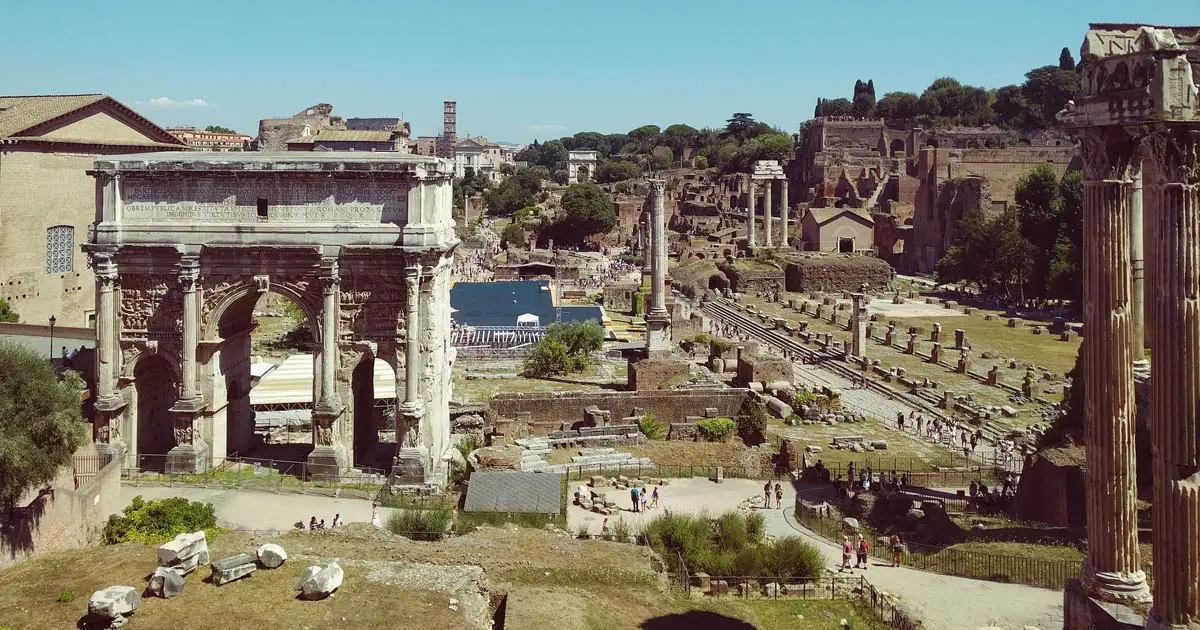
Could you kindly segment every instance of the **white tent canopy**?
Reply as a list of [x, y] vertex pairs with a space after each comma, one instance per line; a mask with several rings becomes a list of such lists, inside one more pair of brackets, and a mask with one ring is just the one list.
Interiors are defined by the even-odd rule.
[[517, 326], [525, 326], [536, 327], [540, 326], [540, 320], [539, 316], [529, 313], [525, 313], [517, 317]]
[[[250, 392], [250, 405], [293, 404], [313, 403], [313, 392], [314, 362], [313, 355], [308, 353], [289, 356], [273, 370], [269, 371]], [[392, 368], [385, 362], [376, 357], [374, 365], [374, 398], [379, 399], [395, 398], [396, 383]]]

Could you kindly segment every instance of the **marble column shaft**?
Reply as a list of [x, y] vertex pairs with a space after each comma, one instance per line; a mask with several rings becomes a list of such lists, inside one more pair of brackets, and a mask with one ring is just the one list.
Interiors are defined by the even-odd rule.
[[421, 271], [420, 265], [413, 265], [406, 270], [406, 329], [405, 352], [405, 384], [404, 405], [411, 413], [420, 408], [421, 404], [419, 388], [420, 364], [420, 346], [419, 337], [420, 333], [419, 318]]
[[186, 255], [181, 258], [180, 280], [182, 292], [183, 329], [182, 334], [180, 402], [192, 401], [199, 397], [196, 383], [197, 375], [197, 367], [196, 352], [199, 339], [199, 256]]
[[765, 246], [769, 248], [773, 247], [773, 236], [772, 232], [773, 216], [773, 180], [767, 180], [765, 183], [764, 206], [764, 218]]
[[1151, 386], [1153, 474], [1154, 602], [1151, 618], [1163, 628], [1200, 628], [1200, 303], [1200, 138], [1182, 130], [1157, 134], [1150, 143], [1156, 147], [1158, 181], [1154, 186], [1156, 239], [1151, 242], [1152, 272], [1150, 283], [1156, 304], [1150, 332], [1154, 359]]
[[781, 219], [781, 246], [788, 247], [789, 208], [788, 189], [788, 181], [785, 179], [780, 182], [781, 192], [780, 190]]
[[116, 337], [115, 333], [117, 314], [115, 287], [118, 276], [117, 265], [108, 254], [95, 256], [94, 266], [96, 278], [98, 302], [96, 326], [97, 334], [97, 377], [98, 399], [109, 400], [115, 396], [115, 381]]
[[322, 361], [320, 378], [321, 382], [321, 402], [323, 407], [330, 408], [337, 407], [336, 398], [335, 380], [337, 365], [337, 325], [339, 286], [340, 281], [337, 262], [335, 261], [326, 269], [322, 279], [322, 295], [323, 299], [322, 316]]
[[747, 222], [748, 247], [752, 249], [756, 247], [755, 203], [756, 187], [753, 179], [748, 179], [747, 206]]
[[1133, 351], [1135, 360], [1143, 360], [1145, 356], [1145, 311], [1144, 307], [1145, 293], [1144, 237], [1143, 232], [1143, 174], [1140, 165], [1133, 167], [1130, 204], [1130, 229], [1129, 233], [1131, 266], [1132, 296], [1132, 310], [1134, 345]]
[[665, 304], [665, 285], [668, 259], [667, 253], [665, 229], [664, 182], [657, 180], [651, 180], [649, 184], [651, 203], [651, 214], [652, 232], [651, 237], [652, 259], [652, 269], [651, 306], [648, 310], [648, 317], [664, 318], [668, 316]]
[[1129, 241], [1129, 202], [1131, 182], [1124, 179], [1089, 179], [1084, 186], [1084, 327], [1087, 333], [1084, 340], [1085, 440], [1087, 458], [1086, 495], [1088, 550], [1081, 579], [1089, 595], [1106, 601], [1146, 601], [1148, 595], [1138, 547], [1135, 476], [1135, 409], [1132, 363], [1131, 279]]

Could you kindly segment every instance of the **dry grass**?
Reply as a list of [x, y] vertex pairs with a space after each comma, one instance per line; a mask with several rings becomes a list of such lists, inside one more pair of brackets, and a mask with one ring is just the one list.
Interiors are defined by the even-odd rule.
[[[467, 359], [456, 361], [452, 369], [453, 396], [455, 400], [470, 402], [485, 402], [497, 393], [506, 392], [544, 393], [568, 391], [593, 391], [605, 389], [605, 382], [588, 382], [580, 379], [597, 378], [597, 373], [594, 368], [590, 368], [580, 375], [573, 375], [560, 380], [551, 380], [519, 377], [499, 379], [467, 379], [467, 367], [477, 367], [480, 363]], [[510, 372], [518, 372], [520, 369], [518, 365]], [[622, 377], [619, 383], [625, 383]]]

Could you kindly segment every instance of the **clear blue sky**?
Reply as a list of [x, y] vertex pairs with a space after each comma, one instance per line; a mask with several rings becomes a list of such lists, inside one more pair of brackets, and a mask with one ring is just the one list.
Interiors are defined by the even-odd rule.
[[1021, 81], [1028, 68], [1055, 63], [1063, 45], [1076, 55], [1089, 22], [1200, 23], [1199, 0], [916, 0], [730, 1], [592, 0], [323, 1], [213, 0], [203, 2], [66, 0], [53, 2], [0, 0], [0, 92], [11, 94], [106, 92], [160, 124], [225, 125], [254, 136], [259, 118], [290, 115], [318, 102], [330, 102], [341, 116], [405, 116], [417, 136], [437, 134], [443, 98], [458, 100], [458, 132], [520, 143], [586, 131], [623, 132], [645, 123], [720, 126], [731, 112], [750, 111], [757, 119], [791, 130], [811, 115], [816, 97], [850, 97], [855, 79], [874, 79], [878, 95], [898, 90], [919, 92], [939, 75], [990, 88]]

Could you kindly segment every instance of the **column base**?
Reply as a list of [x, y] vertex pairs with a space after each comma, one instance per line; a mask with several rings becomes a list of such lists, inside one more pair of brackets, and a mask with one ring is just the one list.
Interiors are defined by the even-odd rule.
[[1079, 580], [1069, 580], [1064, 591], [1064, 630], [1091, 630], [1101, 628], [1108, 630], [1140, 630], [1145, 622], [1145, 618], [1127, 605], [1120, 603], [1104, 602], [1089, 596], [1084, 590], [1083, 586]]
[[98, 397], [94, 404], [93, 408], [97, 411], [110, 416], [114, 415], [123, 409], [126, 405], [126, 401], [124, 397], [114, 393], [106, 397]]
[[317, 446], [309, 454], [306, 460], [306, 475], [311, 480], [338, 480], [342, 471], [347, 468], [347, 457], [337, 446]]
[[647, 349], [652, 353], [656, 353], [667, 352], [672, 348], [669, 316], [656, 317], [652, 314], [646, 317]]
[[423, 447], [407, 447], [398, 449], [393, 464], [390, 481], [391, 485], [424, 485], [426, 481], [426, 462], [428, 458], [428, 451]]
[[1146, 604], [1152, 601], [1152, 596], [1144, 572], [1140, 570], [1126, 573], [1106, 572], [1097, 572], [1085, 561], [1081, 572], [1080, 581], [1083, 588], [1089, 596], [1103, 601], [1124, 604]]
[[102, 467], [115, 460], [119, 462], [123, 465], [128, 452], [128, 447], [124, 440], [118, 440], [110, 442], [98, 442], [94, 444], [101, 462]]
[[165, 469], [166, 474], [188, 474], [202, 472], [209, 468], [209, 452], [207, 446], [203, 444], [183, 444], [170, 449], [167, 454]]

